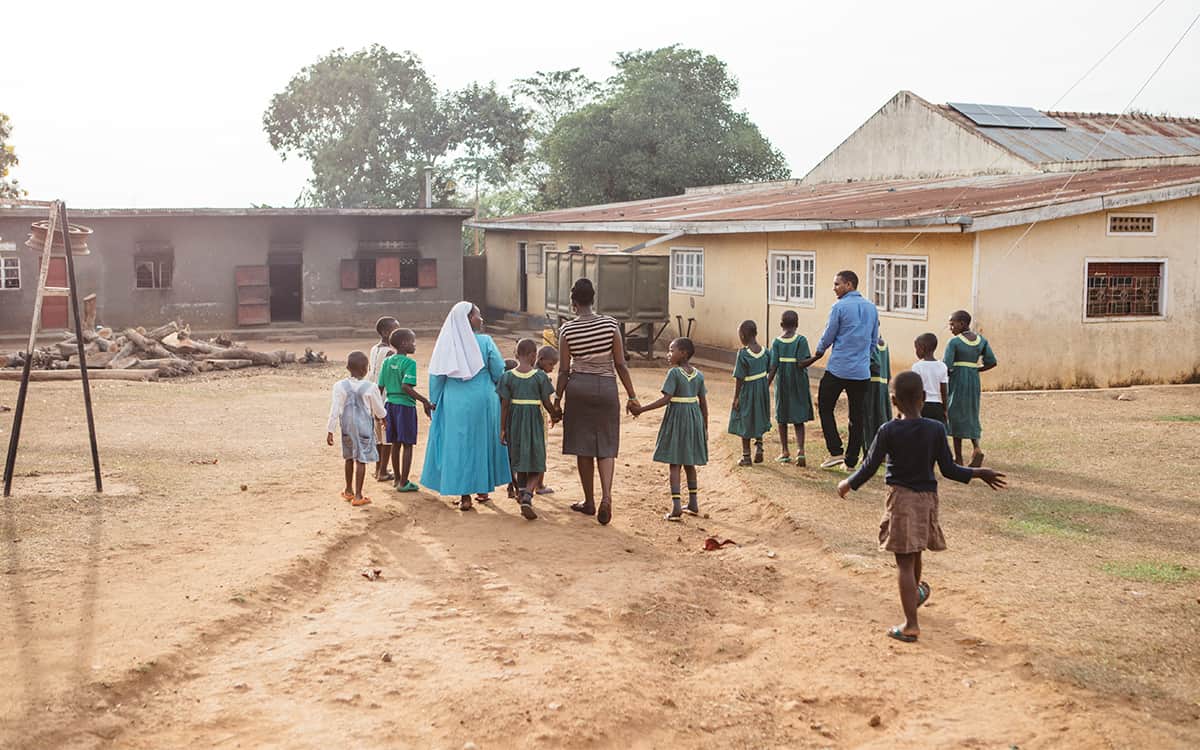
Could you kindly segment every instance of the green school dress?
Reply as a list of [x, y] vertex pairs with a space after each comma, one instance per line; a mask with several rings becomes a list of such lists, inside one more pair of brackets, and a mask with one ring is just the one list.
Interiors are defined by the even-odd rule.
[[543, 473], [546, 466], [546, 447], [542, 407], [542, 399], [554, 393], [554, 388], [545, 372], [536, 368], [525, 374], [512, 370], [504, 372], [497, 386], [497, 392], [501, 399], [509, 402], [508, 452], [512, 472]]
[[864, 445], [869, 449], [880, 427], [893, 418], [889, 391], [890, 373], [890, 353], [886, 344], [877, 344], [871, 351], [871, 375], [864, 412]]
[[756, 356], [745, 347], [738, 352], [733, 377], [743, 380], [738, 409], [731, 410], [728, 432], [741, 437], [755, 439], [761, 438], [771, 428], [770, 415], [770, 397], [767, 381], [768, 371], [771, 359], [770, 351], [764, 346]]
[[945, 348], [943, 360], [949, 371], [948, 395], [946, 407], [950, 437], [979, 440], [981, 436], [980, 413], [981, 387], [979, 369], [981, 365], [996, 365], [994, 354], [985, 338], [977, 333], [975, 341], [969, 341], [960, 334], [950, 339]]
[[653, 460], [657, 462], [688, 466], [701, 466], [707, 463], [707, 438], [706, 427], [699, 404], [699, 398], [707, 393], [702, 372], [694, 369], [690, 375], [678, 367], [674, 367], [668, 373], [661, 392], [671, 397], [658, 434]]
[[809, 358], [811, 354], [807, 340], [803, 335], [794, 334], [789, 338], [777, 337], [772, 343], [770, 355], [777, 368], [774, 382], [776, 406], [775, 413], [776, 422], [781, 425], [788, 424], [797, 425], [813, 420], [814, 414], [807, 368], [800, 368], [796, 361]]

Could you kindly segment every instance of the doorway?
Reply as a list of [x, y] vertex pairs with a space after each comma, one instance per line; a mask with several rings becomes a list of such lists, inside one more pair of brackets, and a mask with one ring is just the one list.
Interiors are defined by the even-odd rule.
[[519, 312], [528, 312], [528, 286], [527, 263], [527, 242], [517, 242], [518, 266]]
[[270, 318], [273, 322], [284, 321], [302, 321], [302, 257], [300, 253], [271, 253], [268, 258], [270, 297]]

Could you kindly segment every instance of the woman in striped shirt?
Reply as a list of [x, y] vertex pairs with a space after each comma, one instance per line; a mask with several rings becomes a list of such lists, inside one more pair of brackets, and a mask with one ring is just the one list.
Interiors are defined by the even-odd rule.
[[[611, 494], [616, 456], [619, 450], [620, 408], [616, 381], [619, 377], [628, 395], [629, 403], [638, 403], [626, 362], [619, 326], [614, 318], [594, 313], [595, 288], [588, 278], [580, 278], [571, 289], [572, 308], [577, 317], [561, 327], [559, 338], [562, 365], [558, 377], [555, 403], [563, 412], [563, 454], [575, 455], [585, 500], [570, 506], [572, 510], [589, 515], [595, 514], [600, 524], [607, 524], [611, 518]], [[602, 494], [598, 508], [594, 501], [594, 475], [598, 462]]]

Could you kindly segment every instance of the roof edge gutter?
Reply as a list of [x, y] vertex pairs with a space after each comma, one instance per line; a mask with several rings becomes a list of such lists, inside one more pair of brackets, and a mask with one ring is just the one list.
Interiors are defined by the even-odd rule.
[[466, 221], [466, 226], [485, 230], [583, 232], [623, 232], [637, 234], [661, 235], [674, 232], [698, 235], [749, 233], [860, 230], [884, 229], [921, 231], [928, 227], [943, 226], [955, 226], [966, 232], [975, 219], [965, 215], [935, 216], [899, 219], [722, 221], [691, 222], [671, 221], [618, 221], [558, 222], [529, 220], [519, 221]]

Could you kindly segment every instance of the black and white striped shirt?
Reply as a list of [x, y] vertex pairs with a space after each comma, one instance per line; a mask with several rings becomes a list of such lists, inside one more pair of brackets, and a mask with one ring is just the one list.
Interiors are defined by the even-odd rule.
[[570, 364], [572, 371], [596, 374], [614, 374], [612, 357], [614, 334], [619, 333], [619, 326], [616, 320], [609, 316], [597, 315], [589, 318], [578, 319], [565, 323], [560, 330], [560, 339], [567, 344], [572, 361]]

